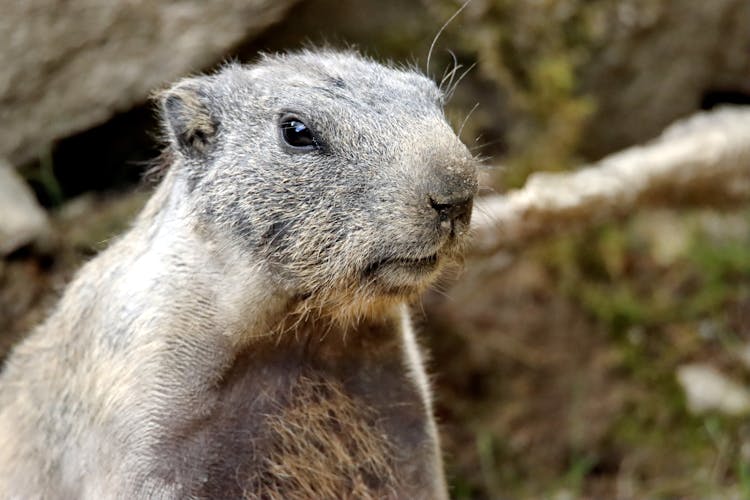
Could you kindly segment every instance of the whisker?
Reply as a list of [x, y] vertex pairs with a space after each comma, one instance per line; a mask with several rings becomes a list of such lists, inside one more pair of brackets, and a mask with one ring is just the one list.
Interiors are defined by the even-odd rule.
[[452, 58], [453, 62], [452, 70], [446, 74], [444, 76], [440, 83], [439, 87], [442, 92], [443, 90], [443, 85], [446, 79], [449, 79], [446, 89], [451, 88], [455, 75], [458, 69], [462, 67], [458, 62], [457, 58], [455, 54], [452, 50], [448, 49], [448, 51]]
[[473, 146], [469, 149], [472, 151], [478, 150], [486, 147], [492, 145], [503, 142], [505, 140], [501, 138], [495, 140], [486, 142], [478, 145]]
[[478, 64], [475, 62], [467, 68], [455, 82], [451, 88], [450, 88], [446, 97], [446, 100], [449, 101], [451, 100], [458, 86], [461, 82], [468, 74]]
[[469, 119], [474, 111], [478, 108], [479, 104], [479, 102], [477, 102], [471, 109], [468, 113], [460, 126], [457, 134], [460, 140], [460, 138], [463, 130]]
[[443, 86], [445, 82], [448, 77], [448, 75], [451, 70], [451, 66], [449, 65], [448, 65], [443, 72], [440, 82], [438, 86], [439, 90], [443, 93]]
[[443, 32], [447, 27], [465, 8], [472, 0], [466, 0], [460, 8], [443, 24], [434, 37], [429, 49], [427, 58], [425, 71], [429, 75], [429, 68], [431, 59], [431, 55], [437, 42], [439, 38]]

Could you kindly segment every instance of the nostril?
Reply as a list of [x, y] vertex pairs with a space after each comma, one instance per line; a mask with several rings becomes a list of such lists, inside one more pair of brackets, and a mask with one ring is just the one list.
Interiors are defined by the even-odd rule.
[[432, 207], [439, 215], [442, 220], [447, 220], [454, 221], [460, 219], [466, 219], [471, 210], [473, 198], [472, 196], [450, 200], [443, 200], [437, 201], [430, 195], [429, 200]]
[[448, 211], [452, 205], [449, 204], [436, 202], [432, 197], [429, 197], [430, 204], [435, 211], [437, 211], [441, 218], [448, 218]]

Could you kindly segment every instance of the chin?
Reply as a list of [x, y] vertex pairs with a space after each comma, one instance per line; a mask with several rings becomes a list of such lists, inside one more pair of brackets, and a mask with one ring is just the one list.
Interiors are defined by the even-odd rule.
[[376, 259], [359, 271], [326, 290], [318, 290], [313, 293], [301, 294], [300, 311], [309, 313], [313, 311], [338, 323], [349, 324], [370, 319], [384, 319], [392, 316], [398, 307], [405, 302], [415, 302], [438, 277], [446, 266], [455, 261], [451, 253], [442, 251], [419, 258], [408, 258], [392, 257]]
[[380, 296], [401, 301], [414, 299], [426, 290], [428, 286], [436, 280], [443, 266], [444, 258], [435, 254], [424, 258], [414, 259], [404, 259], [400, 258], [388, 259], [382, 259], [371, 265], [363, 272], [361, 280], [361, 287], [366, 294], [376, 298]]

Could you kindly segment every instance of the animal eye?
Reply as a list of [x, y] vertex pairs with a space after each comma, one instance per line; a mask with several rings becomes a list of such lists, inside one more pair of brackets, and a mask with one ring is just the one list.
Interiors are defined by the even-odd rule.
[[280, 126], [281, 136], [285, 144], [296, 150], [306, 151], [318, 149], [318, 145], [311, 130], [298, 117], [287, 115], [280, 120]]

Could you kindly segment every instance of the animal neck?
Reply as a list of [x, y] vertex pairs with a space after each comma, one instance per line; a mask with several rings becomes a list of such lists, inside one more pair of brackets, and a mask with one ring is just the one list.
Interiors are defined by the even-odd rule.
[[183, 180], [171, 169], [139, 217], [133, 230], [113, 251], [118, 253], [119, 259], [113, 259], [123, 267], [116, 289], [126, 310], [138, 311], [141, 319], [150, 318], [152, 327], [143, 330], [153, 335], [174, 335], [176, 342], [198, 343], [225, 349], [228, 359], [253, 347], [290, 349], [289, 343], [324, 342], [329, 345], [344, 344], [347, 338], [393, 322], [398, 314], [401, 301], [389, 300], [378, 305], [377, 315], [367, 314], [368, 319], [362, 320], [358, 310], [347, 314], [342, 322], [342, 307], [338, 314], [330, 308], [313, 306], [287, 290], [275, 280], [272, 271], [249, 252], [209, 234], [199, 226], [190, 206], [185, 200]]

